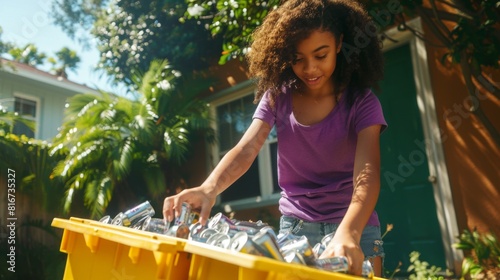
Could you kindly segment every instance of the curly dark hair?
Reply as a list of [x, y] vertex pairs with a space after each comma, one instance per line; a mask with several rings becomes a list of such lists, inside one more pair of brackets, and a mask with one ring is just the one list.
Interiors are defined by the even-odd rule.
[[257, 82], [257, 89], [255, 101], [259, 100], [265, 91], [269, 90], [272, 104], [281, 90], [282, 86], [287, 85], [298, 88], [301, 84], [292, 69], [297, 44], [308, 37], [314, 30], [329, 31], [333, 33], [337, 41], [343, 36], [342, 49], [338, 56], [336, 68], [333, 76], [336, 94], [345, 88], [349, 89], [347, 96], [348, 103], [352, 105], [357, 94], [370, 87], [378, 88], [378, 82], [383, 76], [383, 58], [381, 50], [381, 42], [377, 35], [377, 28], [365, 9], [359, 2], [351, 0], [286, 0], [280, 6], [269, 13], [260, 27], [254, 31], [251, 49], [247, 55], [250, 74]]

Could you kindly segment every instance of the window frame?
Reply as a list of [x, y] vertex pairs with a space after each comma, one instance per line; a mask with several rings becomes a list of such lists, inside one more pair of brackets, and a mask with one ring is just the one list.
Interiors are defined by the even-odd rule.
[[35, 117], [26, 117], [21, 115], [21, 117], [27, 119], [31, 120], [35, 122], [34, 133], [33, 139], [39, 139], [40, 134], [40, 130], [41, 100], [39, 97], [18, 92], [14, 92], [13, 97], [14, 99], [12, 107], [12, 111], [15, 112], [15, 104], [17, 100], [15, 99], [19, 98], [34, 102], [35, 102]]
[[[260, 195], [255, 197], [245, 198], [226, 202], [222, 202], [220, 196], [217, 197], [216, 205], [222, 206], [228, 212], [235, 210], [241, 210], [254, 208], [277, 204], [278, 201], [281, 196], [280, 193], [273, 193], [273, 180], [271, 154], [271, 144], [276, 143], [278, 139], [267, 139], [264, 143], [256, 159], [259, 165], [258, 169], [260, 186]], [[221, 92], [209, 100], [211, 117], [214, 121], [213, 128], [218, 134], [217, 113], [218, 107], [254, 94], [255, 88], [254, 84], [249, 81], [240, 84], [230, 89]], [[209, 174], [219, 161], [220, 150], [218, 141], [209, 149], [209, 156], [208, 171]], [[255, 103], [255, 108], [258, 106]]]

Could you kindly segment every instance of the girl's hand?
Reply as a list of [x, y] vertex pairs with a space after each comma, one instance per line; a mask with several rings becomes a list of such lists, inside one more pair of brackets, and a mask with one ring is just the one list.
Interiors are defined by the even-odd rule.
[[334, 237], [319, 258], [330, 258], [336, 256], [344, 256], [347, 258], [349, 267], [348, 273], [354, 275], [361, 276], [362, 272], [362, 264], [364, 260], [364, 255], [359, 244], [352, 235], [348, 234], [344, 234], [337, 232]]
[[170, 222], [176, 217], [180, 215], [181, 211], [181, 207], [183, 202], [189, 203], [193, 209], [200, 209], [200, 224], [205, 225], [208, 220], [211, 209], [215, 203], [216, 199], [216, 194], [208, 187], [203, 186], [199, 186], [194, 188], [186, 189], [180, 192], [179, 194], [165, 198], [163, 206], [163, 215], [166, 220]]

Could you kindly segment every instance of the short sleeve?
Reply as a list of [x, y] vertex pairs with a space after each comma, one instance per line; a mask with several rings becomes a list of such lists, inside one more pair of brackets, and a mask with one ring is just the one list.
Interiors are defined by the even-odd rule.
[[275, 111], [271, 108], [270, 103], [269, 96], [269, 92], [265, 92], [258, 105], [254, 113], [253, 118], [254, 119], [260, 119], [267, 123], [272, 127], [275, 123], [276, 117]]
[[381, 133], [387, 128], [387, 124], [384, 117], [382, 107], [380, 102], [376, 95], [370, 90], [364, 95], [356, 101], [354, 107], [355, 111], [354, 122], [354, 127], [357, 134], [363, 129], [373, 125], [381, 125]]

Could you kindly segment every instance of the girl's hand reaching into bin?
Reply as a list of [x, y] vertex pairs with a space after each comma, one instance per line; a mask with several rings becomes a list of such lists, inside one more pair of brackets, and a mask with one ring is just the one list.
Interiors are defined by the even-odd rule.
[[348, 273], [354, 275], [360, 276], [362, 273], [362, 264], [364, 259], [364, 255], [358, 242], [356, 242], [355, 238], [349, 234], [343, 234], [339, 231], [337, 235], [337, 232], [334, 237], [319, 258], [330, 258], [336, 256], [344, 256], [347, 258], [349, 267]]
[[166, 220], [170, 222], [180, 215], [183, 201], [190, 204], [193, 209], [200, 209], [200, 222], [203, 226], [208, 221], [211, 209], [215, 203], [216, 199], [216, 193], [212, 190], [214, 189], [207, 186], [201, 186], [193, 188], [187, 189], [182, 191], [176, 195], [165, 198], [163, 206], [163, 215]]

